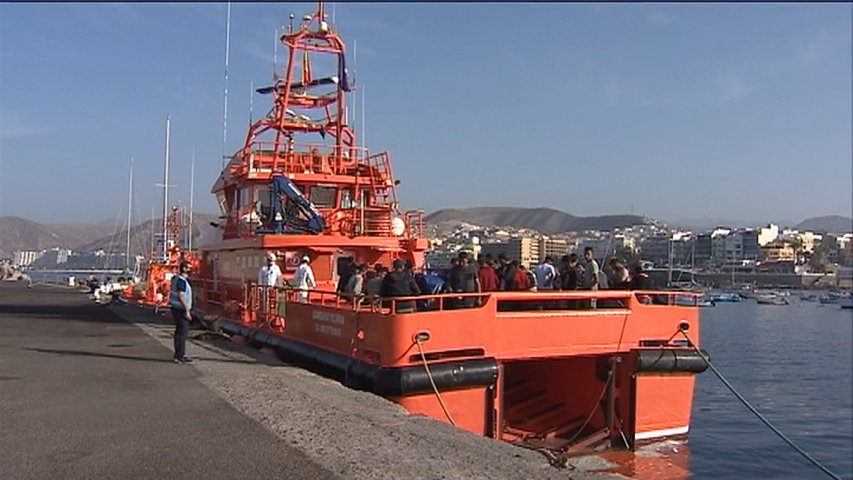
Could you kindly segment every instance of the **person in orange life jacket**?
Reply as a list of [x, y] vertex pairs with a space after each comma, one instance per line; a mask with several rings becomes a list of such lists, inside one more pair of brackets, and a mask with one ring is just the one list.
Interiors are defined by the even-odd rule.
[[174, 354], [173, 361], [176, 363], [189, 363], [192, 361], [186, 354], [186, 343], [189, 329], [189, 325], [192, 319], [191, 315], [192, 303], [192, 289], [186, 275], [190, 272], [190, 265], [186, 262], [181, 262], [179, 266], [179, 272], [172, 277], [169, 292], [169, 304], [173, 319], [175, 323], [174, 342]]

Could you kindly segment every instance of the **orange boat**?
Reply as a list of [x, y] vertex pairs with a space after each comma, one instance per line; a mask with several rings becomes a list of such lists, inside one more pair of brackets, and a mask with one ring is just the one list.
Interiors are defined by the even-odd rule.
[[145, 273], [139, 284], [132, 284], [125, 287], [121, 293], [124, 300], [156, 308], [163, 308], [167, 306], [168, 302], [171, 277], [177, 272], [180, 262], [185, 261], [197, 269], [198, 261], [195, 256], [188, 252], [183, 251], [180, 246], [180, 234], [182, 226], [178, 206], [172, 206], [171, 215], [168, 219], [166, 232], [164, 240], [166, 248], [165, 258], [156, 251], [152, 251]]
[[[194, 314], [203, 323], [277, 351], [282, 358], [395, 401], [411, 412], [428, 415], [474, 433], [562, 455], [603, 444], [632, 448], [642, 441], [688, 434], [695, 375], [707, 367], [698, 350], [699, 314], [696, 295], [680, 292], [586, 291], [558, 292], [495, 292], [378, 299], [352, 298], [336, 293], [336, 285], [347, 263], [390, 265], [395, 258], [407, 261], [416, 271], [422, 268], [428, 243], [422, 234], [422, 211], [400, 212], [388, 153], [372, 154], [356, 144], [354, 131], [347, 121], [346, 96], [354, 87], [349, 83], [344, 44], [326, 19], [322, 1], [315, 12], [289, 28], [280, 39], [287, 49], [287, 64], [272, 86], [257, 91], [272, 95], [273, 105], [268, 115], [250, 126], [244, 145], [231, 158], [211, 189], [222, 209], [221, 238], [201, 247], [198, 268], [192, 281], [196, 295]], [[292, 288], [258, 286], [258, 270], [269, 253], [275, 254], [289, 281], [302, 258], [308, 256], [317, 284], [302, 301]], [[471, 308], [457, 309], [459, 296], [472, 297]], [[323, 64], [329, 71], [319, 76], [311, 67]], [[578, 308], [595, 298], [598, 308]], [[404, 308], [416, 302], [415, 311]]]

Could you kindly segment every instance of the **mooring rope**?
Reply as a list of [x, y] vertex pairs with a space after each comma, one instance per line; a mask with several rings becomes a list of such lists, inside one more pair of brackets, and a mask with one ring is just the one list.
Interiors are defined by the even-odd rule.
[[[575, 433], [568, 441], [567, 446], [568, 446], [578, 438], [600, 407], [601, 403], [605, 396], [608, 389], [611, 385], [616, 367], [615, 365], [611, 365], [607, 379], [605, 380], [603, 388], [589, 415], [588, 415], [583, 423]], [[621, 348], [621, 347], [629, 315], [625, 313], [616, 349], [617, 354]]]
[[447, 408], [439, 391], [435, 383], [427, 362], [421, 340], [417, 335], [415, 337], [423, 364], [429, 380], [441, 407], [449, 422], [454, 426], [456, 426], [455, 422]]
[[830, 477], [836, 480], [841, 480], [841, 477], [836, 474], [806, 452], [789, 438], [774, 425], [740, 394], [735, 388], [719, 371], [711, 362], [709, 358], [699, 349], [689, 337], [684, 328], [679, 328], [679, 332], [685, 337], [688, 343], [705, 362], [708, 367], [712, 370], [717, 377], [741, 402], [745, 406], [760, 420], [777, 435], [807, 460]]

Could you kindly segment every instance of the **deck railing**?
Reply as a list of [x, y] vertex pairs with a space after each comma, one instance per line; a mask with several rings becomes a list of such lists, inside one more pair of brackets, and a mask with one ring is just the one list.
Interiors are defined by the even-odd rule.
[[488, 309], [498, 316], [543, 315], [565, 315], [569, 316], [605, 314], [609, 312], [623, 312], [641, 305], [645, 307], [698, 307], [699, 294], [671, 291], [635, 291], [613, 290], [591, 291], [567, 291], [454, 293], [405, 297], [386, 297], [359, 295], [355, 296], [329, 290], [308, 290], [304, 301], [300, 302], [299, 290], [289, 287], [264, 287], [252, 282], [218, 282], [196, 280], [196, 284], [205, 291], [207, 307], [211, 312], [233, 320], [279, 329], [283, 326], [288, 305], [303, 303], [328, 308], [386, 315], [406, 314], [433, 315], [452, 310], [475, 309]]

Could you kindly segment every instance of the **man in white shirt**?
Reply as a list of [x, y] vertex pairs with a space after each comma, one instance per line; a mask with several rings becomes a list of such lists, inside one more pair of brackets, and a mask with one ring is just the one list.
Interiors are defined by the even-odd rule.
[[[594, 257], [593, 247], [585, 247], [584, 254], [585, 263], [583, 272], [581, 275], [581, 284], [579, 289], [594, 290], [599, 290], [600, 274], [600, 268]], [[596, 309], [596, 299], [589, 299], [588, 304], [589, 308]]]
[[259, 269], [258, 278], [258, 285], [265, 287], [281, 287], [283, 284], [282, 277], [282, 273], [279, 266], [275, 263], [276, 257], [275, 253], [269, 252], [266, 258], [266, 264]]
[[297, 290], [297, 301], [301, 303], [308, 303], [308, 290], [311, 289], [316, 288], [316, 284], [313, 272], [309, 264], [310, 260], [308, 256], [303, 256], [300, 264], [294, 273], [293, 280], [294, 286]]
[[552, 258], [550, 256], [546, 256], [543, 262], [536, 267], [535, 272], [537, 287], [538, 290], [554, 290], [554, 281], [557, 275], [557, 271], [553, 264]]
[[277, 305], [279, 300], [278, 293], [274, 287], [283, 287], [283, 281], [282, 273], [279, 266], [275, 262], [276, 256], [273, 252], [269, 252], [266, 256], [266, 264], [261, 266], [258, 273], [258, 286], [260, 286], [259, 297], [260, 303], [259, 314], [265, 321], [270, 311], [275, 309], [274, 305]]

